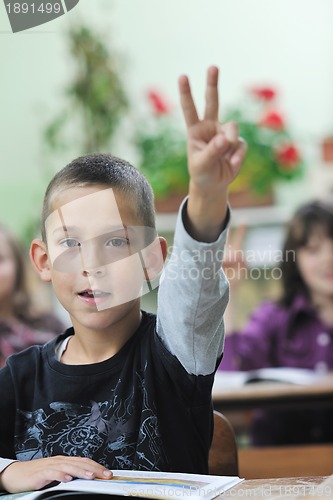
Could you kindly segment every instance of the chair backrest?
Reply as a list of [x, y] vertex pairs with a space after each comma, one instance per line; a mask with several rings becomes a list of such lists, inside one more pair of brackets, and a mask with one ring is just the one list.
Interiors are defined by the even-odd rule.
[[238, 457], [236, 439], [231, 425], [226, 417], [221, 413], [215, 410], [214, 411], [214, 430], [212, 443], [209, 454], [209, 474], [227, 476], [238, 476]]

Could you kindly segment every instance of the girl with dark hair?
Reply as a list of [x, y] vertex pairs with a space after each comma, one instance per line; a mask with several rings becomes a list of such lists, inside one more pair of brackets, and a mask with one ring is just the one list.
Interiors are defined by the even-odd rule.
[[32, 301], [27, 287], [25, 254], [20, 243], [8, 229], [0, 224], [0, 367], [4, 366], [6, 360], [9, 355], [22, 350], [34, 344], [42, 344], [49, 340], [62, 331], [63, 327], [62, 323], [54, 316], [50, 314], [38, 314], [34, 309]]
[[[219, 370], [250, 370], [268, 367], [289, 367], [304, 368], [324, 373], [333, 369], [333, 201], [310, 201], [299, 208], [288, 225], [280, 266], [282, 293], [278, 301], [265, 301], [254, 312], [242, 331], [232, 332], [232, 318], [235, 305], [231, 304], [230, 312], [226, 322], [227, 334], [223, 359]], [[251, 432], [253, 445], [276, 445], [280, 444], [333, 442], [333, 410], [311, 410], [304, 412], [294, 410], [286, 412], [256, 412]], [[237, 283], [236, 279], [232, 281], [231, 293], [234, 294]], [[225, 269], [231, 266], [232, 262], [224, 262]]]
[[[333, 233], [333, 202], [325, 201], [314, 201], [304, 205], [297, 210], [289, 225], [283, 251], [284, 257], [281, 264], [283, 293], [280, 303], [289, 307], [293, 303], [295, 296], [301, 294], [309, 300], [318, 311], [318, 315], [325, 321], [326, 315], [329, 323], [333, 324], [332, 290], [333, 272], [332, 255]], [[292, 252], [296, 257], [296, 266], [294, 260], [286, 258]]]

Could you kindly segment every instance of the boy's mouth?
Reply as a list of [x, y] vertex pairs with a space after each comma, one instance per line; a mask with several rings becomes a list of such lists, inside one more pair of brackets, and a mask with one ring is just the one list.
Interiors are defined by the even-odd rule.
[[85, 301], [97, 303], [96, 302], [102, 301], [111, 296], [111, 293], [100, 290], [95, 290], [87, 289], [78, 293], [78, 295], [84, 299]]
[[89, 297], [94, 297], [109, 296], [110, 294], [111, 293], [99, 290], [94, 290], [88, 289], [78, 293], [80, 296]]

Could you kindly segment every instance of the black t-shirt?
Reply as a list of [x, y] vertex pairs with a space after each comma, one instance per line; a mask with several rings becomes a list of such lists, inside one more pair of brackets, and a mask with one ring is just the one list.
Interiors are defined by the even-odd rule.
[[175, 357], [165, 347], [156, 333], [156, 315], [143, 312], [142, 321], [137, 331], [116, 355], [106, 361], [89, 365], [65, 365], [57, 360], [55, 352], [56, 343], [73, 334], [73, 329], [69, 329], [59, 337], [43, 346], [34, 346], [12, 356], [0, 374], [0, 456], [21, 460], [28, 460], [58, 455], [82, 456], [91, 458], [111, 469], [131, 469], [155, 471], [174, 471], [194, 473], [207, 473], [208, 455], [212, 434], [212, 412], [211, 391], [214, 375], [190, 375]]

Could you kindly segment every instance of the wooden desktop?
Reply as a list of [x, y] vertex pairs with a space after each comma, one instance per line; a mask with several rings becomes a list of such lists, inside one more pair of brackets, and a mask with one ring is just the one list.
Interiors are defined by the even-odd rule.
[[292, 500], [296, 499], [325, 498], [328, 500], [333, 500], [333, 476], [307, 476], [305, 477], [291, 477], [250, 480], [245, 480], [226, 492], [218, 498], [221, 499], [226, 497], [233, 498], [253, 499], [270, 498], [271, 500], [284, 499]]
[[276, 382], [260, 382], [250, 383], [240, 387], [230, 387], [224, 386], [222, 378], [219, 378], [219, 372], [217, 372], [213, 388], [212, 394], [214, 406], [223, 413], [227, 410], [242, 410], [260, 408], [271, 408], [276, 407], [281, 408], [284, 406], [289, 408], [311, 406], [315, 403], [322, 406], [329, 406], [333, 405], [333, 372], [323, 375], [308, 385], [300, 385]]
[[[244, 480], [234, 487], [228, 490], [222, 495], [218, 496], [217, 500], [223, 499], [227, 497], [232, 498], [254, 499], [269, 498], [272, 500], [285, 499], [291, 500], [296, 499], [301, 499], [306, 500], [320, 497], [329, 500], [333, 500], [333, 476], [310, 476], [306, 477], [292, 477], [260, 480]], [[15, 500], [25, 494], [7, 494], [0, 496], [2, 500]]]

